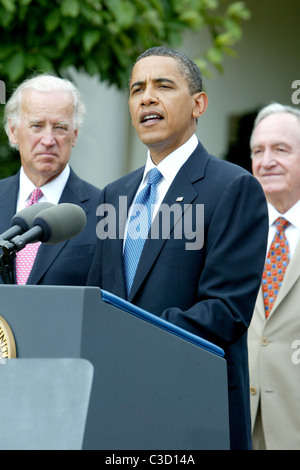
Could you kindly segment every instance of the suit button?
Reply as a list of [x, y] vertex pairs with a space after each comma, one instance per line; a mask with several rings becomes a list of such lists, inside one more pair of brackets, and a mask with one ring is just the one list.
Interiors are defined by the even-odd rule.
[[261, 340], [261, 345], [263, 346], [267, 346], [269, 343], [268, 339], [266, 337], [262, 337]]
[[252, 395], [256, 395], [257, 391], [256, 387], [255, 386], [251, 386], [250, 389], [250, 394]]

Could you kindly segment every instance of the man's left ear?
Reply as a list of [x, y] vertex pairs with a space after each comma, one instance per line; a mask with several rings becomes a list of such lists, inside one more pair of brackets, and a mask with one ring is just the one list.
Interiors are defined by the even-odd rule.
[[205, 92], [200, 92], [194, 95], [195, 99], [193, 113], [193, 117], [196, 118], [200, 117], [205, 112], [208, 105], [208, 98]]
[[76, 129], [75, 128], [74, 133], [72, 140], [72, 146], [75, 147], [77, 141], [78, 133], [78, 129]]

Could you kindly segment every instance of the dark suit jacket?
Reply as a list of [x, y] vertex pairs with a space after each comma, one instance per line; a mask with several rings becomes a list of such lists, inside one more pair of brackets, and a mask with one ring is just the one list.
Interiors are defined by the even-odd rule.
[[[229, 386], [230, 433], [232, 449], [251, 449], [251, 436], [249, 402], [249, 384], [246, 334], [252, 315], [262, 275], [268, 232], [268, 219], [266, 201], [261, 187], [255, 178], [242, 168], [210, 156], [200, 143], [196, 149], [178, 173], [163, 202], [171, 207], [179, 196], [184, 199], [178, 204], [204, 205], [204, 225], [197, 228], [203, 231], [204, 239], [203, 248], [196, 250], [186, 250], [186, 243], [191, 241], [186, 229], [181, 239], [172, 236], [175, 224], [171, 223], [170, 238], [147, 239], [128, 300], [142, 308], [194, 333], [222, 347], [227, 361]], [[123, 239], [103, 236], [104, 240], [98, 240], [94, 259], [88, 281], [88, 285], [95, 285], [126, 299], [122, 260]], [[105, 187], [102, 193], [101, 204], [110, 204], [116, 209], [117, 217], [116, 233], [122, 234], [126, 218], [123, 213], [120, 231], [118, 218], [119, 196], [126, 195], [130, 206], [143, 174], [142, 168]], [[180, 223], [191, 216], [186, 212]], [[193, 219], [194, 229], [196, 218], [194, 213]]]
[[[71, 168], [69, 177], [59, 202], [62, 203], [72, 203], [81, 206], [85, 211], [87, 218], [86, 226], [80, 234], [70, 240], [54, 245], [41, 244], [35, 261], [27, 283], [33, 285], [37, 284], [48, 285], [85, 285], [90, 265], [94, 255], [96, 240], [96, 211], [99, 201], [101, 191], [97, 188], [79, 178]], [[0, 233], [2, 233], [11, 226], [11, 220], [16, 212], [16, 206], [19, 187], [19, 173], [11, 177], [0, 180]], [[0, 283], [3, 283], [1, 276], [0, 277]]]

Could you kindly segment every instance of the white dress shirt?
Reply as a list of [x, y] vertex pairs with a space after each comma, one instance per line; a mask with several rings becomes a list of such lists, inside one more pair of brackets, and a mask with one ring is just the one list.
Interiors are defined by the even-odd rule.
[[300, 199], [296, 204], [289, 209], [286, 213], [282, 214], [277, 211], [274, 206], [269, 203], [268, 202], [269, 220], [268, 250], [276, 232], [276, 228], [274, 224], [275, 220], [279, 217], [284, 217], [291, 224], [285, 230], [286, 237], [289, 243], [290, 259], [293, 255], [300, 237]]
[[[57, 204], [60, 198], [68, 179], [70, 172], [70, 168], [68, 164], [60, 175], [49, 183], [47, 183], [40, 188], [44, 196], [38, 202], [49, 202], [53, 204]], [[27, 202], [32, 192], [36, 187], [32, 182], [27, 176], [22, 167], [20, 171], [19, 191], [17, 203], [17, 213], [25, 207]]]
[[[175, 177], [180, 169], [194, 151], [198, 144], [198, 139], [194, 134], [187, 142], [163, 159], [156, 167], [159, 170], [163, 177], [159, 182], [157, 186], [156, 202], [154, 211], [153, 212], [153, 216], [155, 215]], [[143, 178], [136, 195], [146, 186], [149, 177], [149, 173], [151, 169], [155, 168], [155, 165], [152, 160], [149, 149], [146, 163]]]
[[[187, 142], [163, 159], [157, 166], [153, 163], [149, 149], [147, 155], [147, 159], [143, 176], [140, 186], [139, 186], [133, 201], [135, 200], [137, 195], [147, 184], [150, 170], [156, 167], [159, 170], [163, 177], [157, 184], [156, 200], [152, 215], [152, 220], [155, 215], [174, 179], [180, 169], [194, 151], [198, 144], [198, 140], [195, 133]], [[124, 242], [126, 237], [128, 222], [130, 218], [131, 210], [129, 212], [124, 234]]]

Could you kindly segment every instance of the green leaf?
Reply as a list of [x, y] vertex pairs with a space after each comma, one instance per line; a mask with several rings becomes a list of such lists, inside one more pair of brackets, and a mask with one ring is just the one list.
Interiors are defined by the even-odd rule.
[[73, 18], [78, 17], [78, 16], [80, 12], [80, 2], [77, 0], [63, 0], [61, 4], [61, 12], [63, 16], [71, 17]]
[[198, 58], [194, 60], [196, 64], [199, 68], [203, 76], [209, 78], [213, 75], [212, 74], [209, 69], [209, 65], [208, 61], [203, 58]]
[[87, 57], [85, 62], [85, 66], [88, 73], [92, 76], [93, 76], [99, 73], [99, 70], [98, 65], [95, 60], [91, 57]]
[[20, 6], [28, 6], [31, 2], [32, 4], [32, 0], [19, 0]]
[[14, 50], [14, 46], [5, 44], [1, 45], [0, 46], [0, 60], [2, 61], [6, 59], [12, 54]]
[[226, 46], [235, 44], [236, 40], [236, 38], [231, 32], [227, 31], [227, 32], [221, 34], [216, 37], [214, 43], [218, 46]]
[[246, 20], [250, 19], [251, 15], [251, 11], [247, 8], [246, 7], [245, 3], [241, 1], [237, 1], [228, 6], [226, 14], [231, 17], [236, 17], [240, 19]]
[[227, 31], [235, 40], [235, 42], [239, 40], [241, 38], [242, 34], [242, 30], [240, 26], [234, 20], [229, 18], [225, 18], [224, 21], [224, 26], [227, 30]]
[[10, 80], [13, 82], [17, 81], [23, 74], [25, 69], [25, 57], [23, 52], [21, 51], [20, 51], [15, 53], [7, 60], [6, 65], [6, 72]]
[[0, 0], [1, 3], [6, 10], [12, 13], [14, 13], [16, 10], [15, 0]]
[[57, 29], [57, 28], [59, 25], [61, 20], [60, 11], [57, 9], [55, 9], [46, 17], [45, 22], [46, 31], [48, 32], [52, 32]]
[[37, 69], [41, 72], [47, 73], [48, 72], [52, 72], [53, 70], [53, 66], [51, 61], [43, 55], [41, 54], [37, 54], [35, 57], [35, 61]]
[[60, 32], [55, 35], [55, 42], [58, 49], [60, 53], [61, 60], [64, 61], [65, 59], [63, 56], [64, 52], [70, 41], [70, 40], [67, 36]]
[[204, 9], [214, 10], [215, 9], [219, 6], [219, 0], [202, 0], [201, 3], [202, 5], [200, 6]]
[[42, 72], [46, 73], [53, 72], [53, 66], [52, 61], [47, 58], [45, 54], [41, 51], [33, 53], [28, 53], [25, 58], [25, 64], [28, 69], [33, 70], [37, 70], [38, 72]]
[[128, 1], [120, 0], [109, 0], [108, 6], [110, 10], [113, 14], [119, 27], [124, 28], [128, 28], [133, 25], [135, 20], [136, 14], [136, 9], [133, 4]]
[[4, 8], [0, 6], [0, 24], [3, 29], [5, 29], [9, 27], [10, 23], [12, 23], [14, 16], [14, 14], [8, 11], [3, 9]]
[[94, 30], [90, 31], [88, 30], [83, 33], [82, 40], [84, 51], [89, 54], [95, 44], [99, 41], [100, 37], [100, 30]]
[[[151, 5], [157, 12], [159, 16], [163, 16], [164, 12], [164, 8], [163, 3], [161, 0], [150, 0]], [[148, 8], [150, 7], [145, 7]]]
[[101, 8], [92, 9], [90, 6], [82, 3], [81, 6], [81, 16], [85, 22], [86, 19], [90, 25], [95, 27], [95, 25], [99, 27], [103, 25], [103, 13], [101, 9]]
[[204, 20], [203, 16], [199, 14], [195, 11], [190, 10], [184, 12], [179, 15], [178, 19], [184, 23], [185, 24], [194, 29], [200, 29], [202, 28], [204, 24]]
[[222, 55], [223, 57], [222, 51], [218, 48], [213, 46], [209, 48], [206, 54], [207, 59], [214, 65], [220, 64], [222, 60]]
[[80, 34], [80, 31], [78, 31], [78, 23], [75, 21], [71, 20], [68, 18], [69, 19], [65, 19], [61, 24], [62, 30], [65, 37], [65, 38], [70, 39]]
[[225, 53], [229, 56], [233, 58], [237, 58], [238, 55], [236, 50], [233, 49], [229, 47], [224, 46], [222, 49], [224, 53]]
[[60, 53], [58, 49], [55, 46], [51, 45], [47, 45], [45, 46], [44, 46], [40, 49], [42, 54], [50, 59], [57, 59], [60, 57]]

